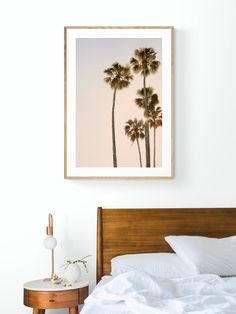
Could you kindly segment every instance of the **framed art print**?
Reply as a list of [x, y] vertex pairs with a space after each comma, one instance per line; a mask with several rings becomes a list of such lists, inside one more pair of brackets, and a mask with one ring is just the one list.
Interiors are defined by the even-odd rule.
[[64, 168], [65, 178], [169, 178], [173, 177], [173, 50], [173, 27], [143, 27], [65, 27], [65, 163]]

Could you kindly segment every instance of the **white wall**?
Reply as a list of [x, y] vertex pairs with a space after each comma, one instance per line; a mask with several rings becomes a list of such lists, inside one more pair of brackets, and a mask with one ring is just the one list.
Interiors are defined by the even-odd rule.
[[[55, 232], [59, 242], [56, 252], [57, 266], [61, 265], [67, 258], [74, 258], [88, 254], [94, 254], [90, 261], [90, 281], [94, 285], [95, 269], [95, 253], [96, 209], [98, 205], [106, 207], [127, 207], [236, 206], [235, 180], [236, 170], [236, 122], [235, 80], [236, 66], [236, 2], [232, 0], [179, 0], [113, 1], [109, 0], [91, 1], [53, 0], [49, 1], [9, 0], [0, 3], [0, 88], [0, 175], [1, 185], [0, 208], [1, 212], [0, 225], [0, 290], [1, 314], [32, 313], [22, 305], [22, 282], [46, 276], [49, 271], [49, 256], [42, 244], [48, 212], [52, 211], [55, 216]], [[172, 25], [176, 26], [175, 43], [175, 111], [176, 177], [172, 180], [102, 180], [67, 181], [63, 178], [63, 25]]]

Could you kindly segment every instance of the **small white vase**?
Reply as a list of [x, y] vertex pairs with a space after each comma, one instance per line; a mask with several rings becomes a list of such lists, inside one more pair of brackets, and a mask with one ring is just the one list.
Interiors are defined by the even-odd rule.
[[81, 270], [78, 264], [69, 264], [65, 270], [64, 271], [64, 279], [66, 279], [67, 283], [71, 284], [76, 282], [79, 281], [79, 280], [81, 276]]

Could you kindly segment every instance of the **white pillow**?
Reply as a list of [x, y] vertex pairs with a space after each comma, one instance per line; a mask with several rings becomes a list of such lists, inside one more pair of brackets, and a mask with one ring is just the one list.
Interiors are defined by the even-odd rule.
[[170, 278], [187, 277], [192, 276], [198, 274], [195, 270], [188, 267], [176, 254], [172, 253], [145, 253], [141, 254], [133, 254], [118, 256], [111, 260], [111, 275], [116, 276], [125, 272], [136, 270], [145, 272], [157, 278]]
[[222, 276], [229, 276], [236, 275], [236, 236], [225, 238], [220, 239], [197, 236], [166, 236], [165, 239], [180, 258], [194, 271], [201, 273], [207, 273], [216, 274]]

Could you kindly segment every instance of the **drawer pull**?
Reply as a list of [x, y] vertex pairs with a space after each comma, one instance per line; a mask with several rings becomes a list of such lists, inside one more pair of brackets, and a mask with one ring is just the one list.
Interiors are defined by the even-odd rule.
[[52, 299], [50, 299], [50, 300], [48, 301], [52, 303], [56, 301]]

